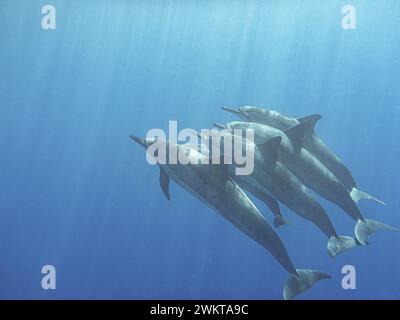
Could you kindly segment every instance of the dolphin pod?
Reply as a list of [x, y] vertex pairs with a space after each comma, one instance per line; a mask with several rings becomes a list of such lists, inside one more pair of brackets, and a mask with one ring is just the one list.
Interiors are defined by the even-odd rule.
[[[258, 145], [244, 139], [242, 139], [242, 153], [247, 145], [253, 145], [254, 151], [254, 171], [249, 175], [234, 175], [231, 169], [231, 177], [242, 187], [259, 199], [263, 200], [263, 197], [271, 195], [279, 200], [294, 212], [303, 218], [310, 221], [314, 224], [327, 236], [329, 241], [327, 246], [329, 255], [333, 257], [345, 250], [356, 246], [357, 242], [354, 238], [345, 236], [339, 236], [336, 232], [328, 216], [323, 208], [315, 199], [294, 174], [278, 160], [278, 152], [282, 139], [279, 135]], [[229, 133], [221, 133], [222, 138], [233, 134]], [[226, 140], [222, 139], [223, 143]]]
[[[355, 235], [360, 244], [365, 245], [368, 243], [367, 239], [370, 234], [380, 230], [387, 230], [398, 231], [393, 227], [380, 222], [364, 218], [358, 208], [357, 203], [360, 197], [375, 200], [383, 205], [383, 202], [354, 187], [350, 191], [340, 179], [316, 156], [305, 148], [305, 141], [318, 140], [327, 155], [327, 149], [331, 155], [330, 158], [334, 158], [345, 167], [336, 155], [325, 146], [320, 138], [315, 138], [314, 127], [316, 121], [322, 117], [314, 115], [300, 119], [309, 119], [299, 121], [291, 127], [283, 131], [265, 124], [267, 118], [269, 123], [281, 127], [289, 122], [291, 118], [289, 118], [276, 112], [263, 109], [256, 107], [242, 107], [235, 109], [223, 107], [223, 110], [233, 113], [244, 119], [255, 121], [256, 122], [231, 122], [226, 125], [229, 129], [253, 129], [257, 140], [261, 141], [278, 136], [282, 137], [281, 147], [279, 150], [279, 160], [287, 166], [302, 182], [305, 185], [323, 197], [341, 207], [350, 217], [356, 221], [355, 230]], [[315, 149], [316, 142], [311, 143]], [[349, 172], [352, 182], [354, 180]], [[305, 138], [307, 135], [312, 137]]]
[[[171, 179], [207, 205], [218, 212], [226, 219], [247, 235], [266, 249], [282, 266], [289, 274], [289, 278], [285, 284], [283, 293], [284, 299], [290, 299], [314, 285], [317, 281], [330, 278], [329, 275], [317, 270], [303, 269], [296, 269], [293, 264], [281, 240], [252, 202], [230, 176], [228, 166], [223, 164], [219, 165], [212, 164], [206, 165], [200, 163], [202, 154], [195, 150], [186, 146], [175, 144], [169, 141], [165, 141], [168, 151], [176, 149], [185, 151], [190, 160], [190, 164], [160, 164], [160, 181], [161, 187], [166, 197], [170, 200], [169, 183]], [[132, 135], [131, 138], [145, 148], [150, 146], [155, 140], [143, 139]]]
[[223, 107], [222, 109], [235, 114], [245, 121], [256, 122], [281, 130], [286, 130], [301, 123], [305, 123], [309, 124], [309, 129], [305, 133], [302, 142], [305, 148], [316, 157], [341, 181], [347, 190], [351, 192], [352, 199], [357, 202], [362, 199], [367, 199], [374, 200], [384, 205], [382, 201], [358, 189], [357, 185], [349, 169], [344, 164], [339, 157], [334, 154], [318, 136], [315, 132], [315, 124], [321, 119], [321, 115], [315, 114], [301, 118], [292, 118], [275, 111], [252, 106], [244, 106], [235, 109], [233, 108]]
[[[359, 199], [372, 199], [384, 205], [382, 201], [360, 190], [350, 172], [341, 161], [322, 141], [315, 133], [314, 126], [321, 116], [315, 115], [297, 119], [288, 117], [277, 112], [255, 107], [247, 107], [222, 108], [240, 117], [244, 121], [235, 121], [224, 124], [213, 124], [222, 130], [217, 132], [223, 141], [232, 141], [232, 137], [239, 138], [235, 133], [237, 129], [253, 131], [255, 140], [251, 141], [241, 137], [239, 148], [242, 153], [250, 145], [254, 151], [254, 170], [249, 175], [236, 175], [235, 170], [238, 166], [234, 163], [224, 163], [225, 158], [221, 154], [219, 164], [208, 164], [204, 159], [215, 151], [213, 147], [201, 145], [180, 144], [171, 141], [152, 138], [144, 139], [131, 135], [132, 139], [147, 150], [153, 147], [154, 142], [164, 146], [167, 152], [183, 153], [188, 160], [184, 163], [157, 163], [160, 170], [159, 182], [163, 193], [170, 200], [169, 183], [173, 181], [218, 213], [240, 230], [267, 250], [289, 274], [283, 290], [283, 299], [290, 299], [311, 287], [320, 280], [331, 278], [328, 274], [317, 270], [296, 268], [290, 258], [281, 239], [269, 224], [245, 192], [246, 191], [266, 204], [274, 215], [274, 226], [278, 227], [289, 223], [282, 215], [279, 202], [295, 213], [317, 226], [328, 238], [327, 250], [331, 258], [346, 250], [360, 245], [364, 246], [368, 244], [368, 236], [378, 230], [386, 230], [399, 231], [395, 227], [376, 221], [364, 218], [357, 206]], [[338, 235], [324, 209], [314, 197], [311, 190], [337, 205], [356, 221], [354, 232], [356, 237]], [[209, 137], [197, 132], [199, 138], [206, 141]]]

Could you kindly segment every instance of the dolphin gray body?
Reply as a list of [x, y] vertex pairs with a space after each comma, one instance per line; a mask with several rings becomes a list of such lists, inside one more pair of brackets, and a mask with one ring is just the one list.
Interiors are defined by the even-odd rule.
[[289, 117], [273, 110], [270, 110], [253, 106], [244, 106], [235, 109], [224, 107], [222, 108], [225, 110], [235, 114], [245, 121], [261, 123], [281, 130], [286, 130], [300, 123], [309, 123], [310, 125], [309, 130], [305, 133], [303, 143], [305, 148], [321, 161], [343, 184], [350, 193], [353, 200], [357, 202], [362, 199], [368, 199], [376, 201], [382, 204], [386, 204], [384, 202], [358, 189], [358, 187], [349, 169], [344, 164], [339, 157], [334, 154], [315, 132], [315, 126], [321, 116], [317, 114], [310, 115], [302, 118], [297, 118]]
[[233, 179], [244, 189], [260, 200], [266, 204], [271, 211], [274, 216], [273, 224], [277, 228], [283, 225], [289, 224], [288, 222], [282, 215], [278, 201], [272, 196], [260, 189], [255, 186], [249, 181], [248, 181], [247, 177], [239, 176], [235, 176]]
[[[283, 225], [289, 224], [288, 222], [282, 215], [278, 201], [274, 198], [268, 194], [259, 190], [253, 186], [245, 179], [240, 179], [239, 175], [235, 180], [241, 187], [245, 189], [265, 204], [270, 210], [274, 216], [273, 224], [277, 228]], [[193, 149], [201, 153], [207, 157], [210, 157], [211, 153], [207, 145], [203, 143], [199, 144], [192, 145], [192, 144], [187, 143], [183, 145]], [[194, 130], [193, 129], [193, 133], [201, 139], [203, 134]]]
[[[329, 239], [327, 247], [330, 256], [333, 257], [340, 253], [357, 245], [358, 244], [354, 238], [345, 236], [339, 236], [336, 232], [328, 216], [323, 208], [316, 200], [300, 180], [278, 160], [278, 152], [282, 137], [276, 137], [258, 145], [242, 138], [241, 150], [244, 154], [247, 143], [254, 152], [254, 171], [249, 175], [236, 175], [234, 170], [235, 164], [230, 165], [230, 172], [231, 176], [238, 184], [256, 197], [261, 199], [266, 196], [275, 198], [301, 217], [308, 220], [316, 225]], [[228, 137], [228, 141], [233, 141], [233, 133], [220, 131], [221, 141], [225, 143], [225, 137]]]
[[[320, 271], [307, 269], [296, 269], [287, 253], [283, 243], [279, 237], [260, 213], [255, 206], [237, 184], [230, 178], [227, 165], [199, 164], [203, 155], [197, 151], [188, 147], [164, 141], [168, 150], [183, 151], [191, 162], [187, 164], [158, 164], [160, 168], [160, 184], [165, 195], [170, 199], [169, 184], [170, 178], [186, 190], [219, 213], [239, 229], [270, 252], [272, 256], [276, 259], [289, 274], [289, 278], [285, 284], [283, 293], [284, 299], [290, 299], [314, 285], [318, 280], [330, 278], [330, 276]], [[147, 149], [155, 140], [145, 140], [131, 135], [132, 139]]]
[[328, 200], [334, 203], [340, 207], [351, 217], [356, 221], [355, 232], [356, 237], [359, 242], [364, 245], [366, 244], [368, 235], [378, 230], [385, 229], [398, 230], [394, 228], [376, 221], [365, 219], [362, 215], [347, 189], [344, 186], [333, 173], [314, 156], [303, 147], [301, 143], [304, 133], [310, 124], [305, 123], [301, 123], [284, 131], [265, 125], [259, 123], [249, 122], [231, 122], [226, 125], [231, 130], [238, 129], [243, 130], [254, 129], [255, 140], [259, 142], [267, 141], [277, 137], [282, 137], [279, 149], [278, 156], [279, 161], [291, 171], [305, 185]]

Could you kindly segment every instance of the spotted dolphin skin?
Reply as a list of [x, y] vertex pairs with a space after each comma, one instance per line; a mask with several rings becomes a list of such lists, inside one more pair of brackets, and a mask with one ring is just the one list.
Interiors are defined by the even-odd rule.
[[[293, 264], [280, 238], [251, 201], [236, 183], [229, 177], [228, 165], [222, 164], [201, 164], [202, 154], [197, 151], [186, 146], [175, 144], [169, 141], [162, 141], [158, 140], [157, 143], [164, 145], [168, 151], [174, 150], [185, 153], [191, 162], [187, 164], [157, 164], [160, 168], [160, 184], [163, 192], [170, 200], [169, 183], [171, 179], [190, 193], [216, 211], [247, 235], [266, 249], [281, 265], [289, 274], [289, 278], [285, 284], [283, 293], [284, 299], [291, 299], [298, 294], [313, 286], [317, 281], [330, 278], [328, 274], [315, 270], [305, 269], [296, 269]], [[135, 136], [130, 137], [146, 149], [156, 142], [152, 139], [142, 139]]]
[[321, 116], [317, 114], [315, 114], [301, 118], [292, 118], [273, 110], [270, 110], [253, 106], [242, 106], [244, 107], [234, 108], [223, 107], [222, 109], [238, 116], [245, 121], [261, 123], [281, 130], [286, 130], [300, 123], [310, 123], [310, 130], [305, 133], [303, 142], [305, 148], [321, 161], [344, 185], [349, 192], [353, 200], [357, 202], [362, 199], [368, 199], [376, 201], [381, 204], [385, 204], [384, 202], [358, 189], [357, 185], [349, 169], [344, 164], [339, 157], [334, 154], [318, 136], [315, 132], [314, 128]]

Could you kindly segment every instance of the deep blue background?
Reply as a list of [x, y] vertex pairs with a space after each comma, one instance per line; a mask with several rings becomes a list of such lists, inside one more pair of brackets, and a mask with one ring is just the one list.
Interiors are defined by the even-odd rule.
[[[161, 193], [158, 181], [158, 169], [147, 164], [143, 150], [127, 138], [130, 133], [144, 135], [149, 128], [167, 128], [169, 120], [178, 120], [179, 128], [206, 128], [216, 121], [228, 121], [236, 118], [220, 110], [221, 106], [262, 105], [296, 117], [318, 112], [324, 116], [317, 129], [321, 137], [348, 165], [362, 189], [386, 201], [386, 207], [367, 201], [360, 204], [363, 215], [400, 226], [400, 199], [398, 195], [400, 142], [399, 126], [400, 114], [400, 1], [210, 1], [105, 1], [91, 0], [13, 1], [1, 0], [0, 8], [0, 298], [281, 298], [286, 273], [266, 251], [238, 231], [210, 209], [175, 185], [171, 186], [172, 200], [168, 202]], [[332, 274], [333, 280], [321, 282], [301, 298], [400, 298], [400, 280], [399, 233], [381, 233], [371, 238], [371, 246], [350, 251], [333, 260], [326, 254], [326, 238], [312, 225], [284, 209], [284, 213], [293, 225], [278, 230], [296, 266], [321, 269]], [[340, 234], [352, 234], [353, 223], [340, 208], [321, 200]], [[45, 31], [41, 28], [41, 7], [49, 3], [55, 5], [57, 12], [57, 30]], [[357, 269], [357, 290], [341, 290], [341, 266], [352, 263]], [[57, 271], [57, 290], [45, 292], [41, 287], [41, 266], [53, 264]], [[357, 9], [357, 30], [341, 29], [341, 6], [351, 3]], [[272, 217], [265, 206], [257, 203], [270, 222]]]

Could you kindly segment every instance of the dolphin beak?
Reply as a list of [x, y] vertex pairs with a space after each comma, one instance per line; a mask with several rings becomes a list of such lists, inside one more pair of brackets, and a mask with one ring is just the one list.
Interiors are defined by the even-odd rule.
[[222, 110], [224, 110], [239, 116], [241, 113], [238, 109], [235, 109], [227, 107], [222, 107]]
[[129, 137], [136, 142], [145, 148], [147, 147], [147, 146], [144, 139], [138, 137], [134, 135], [130, 135]]
[[227, 129], [227, 126], [219, 123], [213, 123], [213, 127], [214, 126], [220, 129]]
[[192, 133], [197, 136], [197, 137], [202, 138], [202, 136], [200, 132], [196, 130], [192, 130]]

